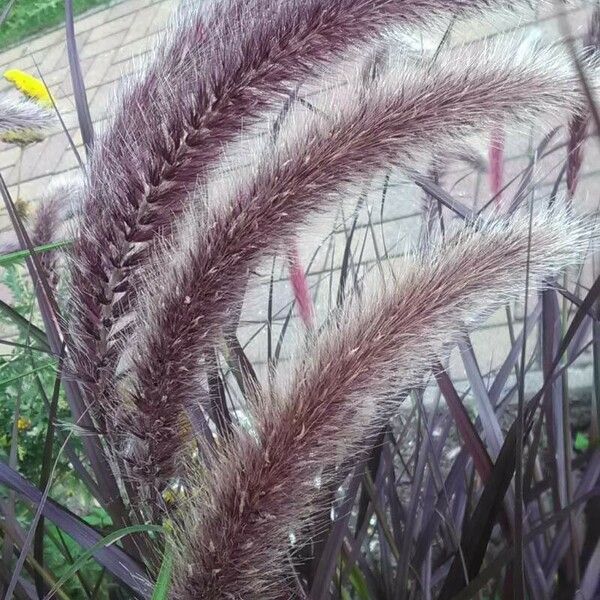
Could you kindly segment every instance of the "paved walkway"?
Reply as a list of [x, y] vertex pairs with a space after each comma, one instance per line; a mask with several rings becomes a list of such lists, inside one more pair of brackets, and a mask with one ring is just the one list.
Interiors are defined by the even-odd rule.
[[[92, 116], [97, 128], [101, 128], [107, 104], [119, 78], [132, 69], [132, 58], [141, 55], [151, 46], [156, 35], [164, 26], [177, 0], [124, 0], [77, 18], [75, 25], [82, 69]], [[17, 68], [37, 75], [38, 68], [56, 100], [62, 116], [76, 144], [81, 148], [82, 141], [78, 129], [67, 57], [64, 26], [10, 49], [0, 54], [0, 74], [9, 68]], [[42, 142], [26, 148], [21, 155], [21, 150], [13, 145], [0, 143], [0, 170], [13, 194], [30, 201], [37, 200], [47, 186], [51, 176], [76, 168], [77, 162], [62, 129], [58, 128]], [[12, 87], [4, 79], [0, 79], [0, 94]]]

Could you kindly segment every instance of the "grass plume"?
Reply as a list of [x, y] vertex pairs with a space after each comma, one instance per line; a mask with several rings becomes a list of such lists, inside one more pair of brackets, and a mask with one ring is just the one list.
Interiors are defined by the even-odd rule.
[[[73, 177], [60, 177], [51, 183], [47, 191], [37, 207], [31, 230], [31, 241], [34, 246], [42, 246], [57, 241], [63, 237], [66, 229], [65, 225], [71, 211], [76, 210], [82, 190], [81, 176], [77, 175]], [[40, 259], [40, 263], [49, 282], [54, 289], [58, 285], [59, 275], [56, 265], [59, 255], [57, 251], [44, 252]]]
[[[590, 116], [587, 112], [577, 114], [572, 118], [569, 124], [569, 136], [567, 146], [567, 155], [566, 178], [568, 196], [572, 198], [575, 194], [581, 169], [583, 162], [583, 152], [586, 138], [589, 126]], [[582, 54], [586, 59], [591, 60], [598, 64], [598, 54], [600, 50], [600, 5], [597, 4], [592, 14], [590, 25], [584, 41], [584, 46]]]
[[57, 122], [55, 114], [49, 109], [31, 100], [16, 99], [8, 95], [5, 95], [0, 98], [0, 139], [6, 137], [7, 141], [15, 137], [20, 133], [42, 133]]

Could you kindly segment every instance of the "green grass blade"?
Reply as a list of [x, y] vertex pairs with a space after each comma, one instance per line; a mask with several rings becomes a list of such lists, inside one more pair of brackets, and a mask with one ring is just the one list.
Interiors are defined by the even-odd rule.
[[39, 366], [24, 373], [21, 373], [15, 376], [8, 378], [4, 380], [0, 381], [0, 389], [1, 389], [8, 384], [28, 376], [40, 371], [44, 370], [50, 367], [56, 368], [56, 361], [52, 361]]
[[136, 533], [148, 533], [153, 532], [160, 533], [164, 533], [164, 527], [157, 525], [135, 525], [126, 527], [110, 533], [91, 546], [80, 556], [60, 579], [53, 588], [43, 599], [48, 600], [53, 597], [56, 591], [62, 586], [72, 577], [92, 558], [94, 551], [104, 547], [109, 546], [117, 542], [126, 536]]
[[[0, 256], [0, 267], [5, 267], [22, 261], [31, 256], [31, 252], [27, 249], [23, 249], [6, 254]], [[68, 241], [59, 241], [34, 247], [35, 254], [39, 255], [48, 252], [64, 248], [70, 245], [72, 241], [66, 240]]]
[[173, 553], [171, 548], [167, 545], [161, 567], [154, 591], [152, 596], [152, 600], [167, 600], [171, 583], [173, 564]]

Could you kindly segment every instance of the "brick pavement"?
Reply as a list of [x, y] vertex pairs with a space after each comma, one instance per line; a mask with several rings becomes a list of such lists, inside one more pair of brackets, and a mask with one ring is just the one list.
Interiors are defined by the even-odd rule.
[[[146, 52], [156, 35], [164, 26], [173, 7], [177, 4], [177, 0], [124, 0], [76, 18], [75, 27], [83, 74], [92, 118], [97, 128], [102, 126], [108, 102], [120, 77], [133, 69], [131, 59]], [[37, 67], [55, 98], [62, 117], [79, 150], [82, 150], [82, 141], [78, 129], [68, 65], [64, 27], [54, 30], [0, 53], [0, 73], [9, 68], [17, 68], [37, 75]], [[77, 161], [64, 133], [59, 126], [42, 142], [26, 148], [23, 152], [13, 146], [0, 143], [0, 168], [11, 192], [31, 201], [39, 199], [52, 176], [77, 168]], [[11, 89], [10, 83], [0, 79], [0, 94]]]

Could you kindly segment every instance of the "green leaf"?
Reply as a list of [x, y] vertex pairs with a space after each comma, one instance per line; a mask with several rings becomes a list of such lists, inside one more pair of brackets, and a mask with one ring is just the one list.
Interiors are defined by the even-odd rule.
[[578, 431], [574, 442], [574, 446], [576, 450], [583, 452], [589, 449], [590, 443], [589, 436], [581, 431]]
[[353, 589], [356, 593], [358, 598], [361, 600], [370, 600], [370, 596], [366, 582], [362, 573], [355, 565], [350, 572], [349, 577], [349, 581], [351, 582]]
[[[5, 267], [22, 261], [31, 255], [30, 254], [29, 250], [21, 250], [0, 256], [0, 266]], [[35, 247], [36, 254], [40, 254], [65, 247], [71, 244], [71, 241], [60, 241]]]
[[151, 532], [164, 533], [164, 527], [157, 525], [135, 525], [120, 529], [109, 534], [91, 546], [84, 552], [78, 558], [71, 566], [55, 585], [53, 589], [46, 596], [44, 600], [52, 597], [53, 593], [61, 587], [72, 577], [92, 558], [95, 551], [101, 548], [112, 545], [128, 535], [136, 533]]
[[45, 332], [40, 329], [24, 317], [16, 310], [0, 299], [0, 315], [5, 315], [9, 319], [23, 331], [40, 343], [45, 350], [50, 350]]
[[167, 546], [163, 559], [161, 567], [154, 591], [152, 596], [152, 600], [167, 600], [171, 582], [173, 563], [173, 553], [171, 547]]
[[111, 527], [110, 526], [112, 522], [109, 514], [102, 508], [98, 507], [91, 510], [89, 514], [84, 517], [85, 521], [92, 526], [98, 529], [107, 527]]
[[51, 361], [30, 370], [24, 373], [20, 373], [16, 375], [6, 379], [0, 381], [0, 389], [8, 384], [35, 373], [41, 371], [50, 367], [56, 368], [56, 361]]

